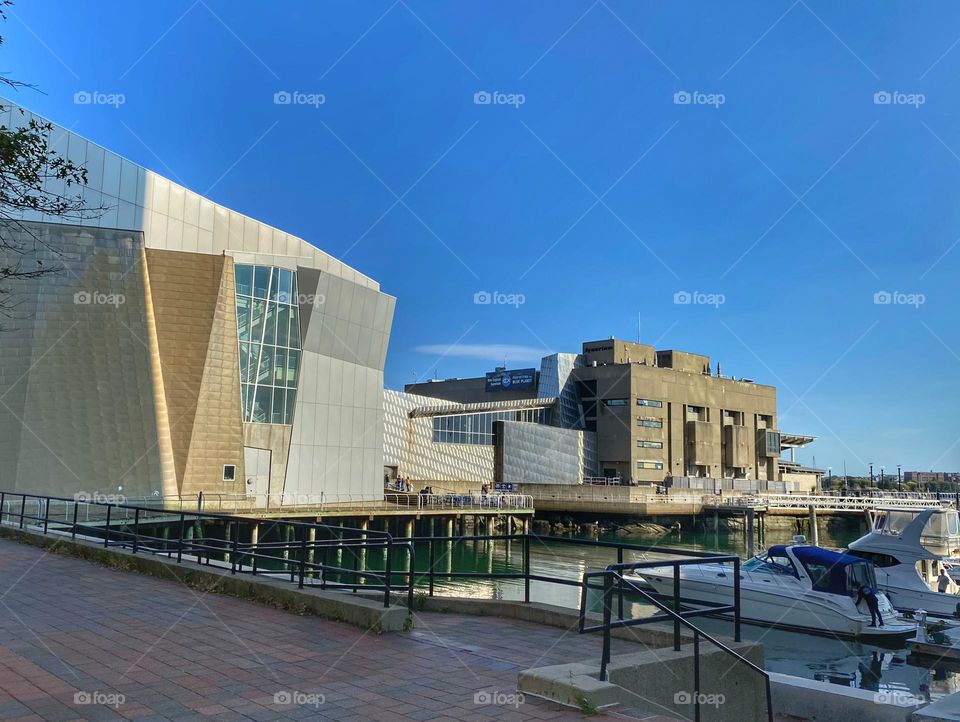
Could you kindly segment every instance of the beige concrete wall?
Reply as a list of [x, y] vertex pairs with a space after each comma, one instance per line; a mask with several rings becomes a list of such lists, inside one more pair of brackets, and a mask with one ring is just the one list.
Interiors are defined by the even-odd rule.
[[751, 467], [755, 459], [751, 453], [751, 442], [756, 436], [750, 427], [743, 425], [728, 424], [723, 427], [724, 439], [724, 466], [729, 467]]
[[664, 368], [671, 368], [675, 370], [698, 374], [709, 372], [710, 360], [709, 356], [673, 350], [657, 351], [657, 366]]
[[[776, 422], [776, 392], [773, 387], [674, 369], [632, 363], [580, 368], [573, 372], [577, 378], [596, 379], [599, 399], [630, 398], [627, 407], [608, 407], [601, 402], [598, 409], [597, 428], [599, 440], [598, 457], [600, 467], [617, 468], [624, 477], [640, 481], [661, 482], [668, 475], [687, 475], [689, 466], [694, 463], [706, 467], [706, 475], [720, 477], [724, 475], [722, 448], [724, 410], [741, 412], [744, 430], [729, 432], [737, 447], [733, 454], [750, 478], [773, 478], [768, 461], [759, 464], [756, 458], [755, 431], [757, 414], [771, 415], [774, 429]], [[690, 427], [687, 422], [687, 406], [705, 407], [707, 420]], [[618, 348], [614, 342], [591, 342], [611, 347], [597, 352], [612, 358]], [[637, 469], [637, 461], [661, 462], [664, 469]], [[639, 425], [639, 419], [661, 420], [663, 426], [660, 430]], [[639, 440], [663, 442], [663, 449], [638, 447]], [[639, 406], [636, 399], [647, 399], [662, 402], [662, 407]], [[696, 366], [696, 355], [687, 354]], [[692, 427], [696, 429], [695, 436], [690, 435]]]
[[[233, 267], [231, 259], [221, 256], [147, 249], [146, 253], [170, 434], [178, 492], [191, 495], [201, 490], [243, 494], [243, 460], [240, 418], [240, 388]], [[238, 465], [236, 479], [232, 482], [222, 481], [224, 464]]]
[[[192, 494], [201, 491], [216, 491], [229, 494], [243, 494], [245, 477], [241, 415], [239, 361], [233, 259], [224, 256], [215, 306], [206, 352], [188, 456], [181, 485], [181, 493]], [[223, 481], [223, 467], [226, 463], [237, 466], [234, 481]]]

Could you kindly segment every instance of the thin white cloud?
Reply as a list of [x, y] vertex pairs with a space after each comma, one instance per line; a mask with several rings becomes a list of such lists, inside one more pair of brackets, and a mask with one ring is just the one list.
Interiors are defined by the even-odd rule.
[[434, 344], [415, 347], [415, 352], [445, 357], [469, 358], [502, 362], [506, 359], [507, 363], [521, 361], [534, 361], [552, 353], [549, 349], [518, 345], [500, 344]]

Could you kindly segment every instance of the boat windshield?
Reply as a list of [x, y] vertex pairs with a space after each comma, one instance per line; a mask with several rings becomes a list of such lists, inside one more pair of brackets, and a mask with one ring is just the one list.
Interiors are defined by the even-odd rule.
[[798, 576], [791, 560], [785, 554], [775, 554], [768, 551], [751, 559], [743, 564], [742, 570], [746, 572], [775, 574], [782, 575]]
[[868, 562], [860, 562], [847, 565], [845, 569], [847, 580], [847, 593], [851, 596], [856, 596], [860, 586], [869, 587], [876, 590], [878, 588], [875, 576], [873, 563]]

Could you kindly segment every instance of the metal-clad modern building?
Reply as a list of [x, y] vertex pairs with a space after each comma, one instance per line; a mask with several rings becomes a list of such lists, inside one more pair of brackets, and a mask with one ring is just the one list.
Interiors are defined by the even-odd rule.
[[[55, 150], [88, 169], [88, 185], [82, 191], [88, 206], [107, 209], [97, 217], [71, 222], [32, 213], [6, 228], [25, 249], [24, 268], [40, 263], [61, 269], [57, 274], [9, 285], [15, 308], [0, 334], [0, 488], [63, 495], [103, 493], [129, 497], [206, 493], [311, 496], [328, 500], [382, 498], [383, 369], [395, 303], [375, 282], [301, 239], [219, 205], [56, 125], [51, 137]], [[1, 99], [0, 121], [9, 128], [24, 124], [34, 116]]]

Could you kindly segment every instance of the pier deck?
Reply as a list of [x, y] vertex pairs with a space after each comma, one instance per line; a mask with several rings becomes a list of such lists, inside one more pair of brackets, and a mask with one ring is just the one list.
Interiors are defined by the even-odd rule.
[[[199, 719], [476, 720], [522, 720], [581, 719], [579, 712], [529, 697], [519, 706], [478, 703], [474, 696], [487, 690], [502, 702], [515, 692], [518, 673], [529, 667], [598, 656], [597, 640], [566, 630], [511, 620], [430, 613], [416, 614], [414, 632], [377, 635], [335, 622], [299, 616], [243, 600], [193, 590], [178, 583], [114, 570], [0, 539], [0, 571], [4, 580], [0, 601], [0, 719], [36, 720]], [[609, 719], [668, 720], [648, 714], [625, 715], [611, 713]], [[618, 639], [619, 654], [639, 646]], [[123, 700], [115, 707], [98, 702]], [[304, 704], [282, 704], [290, 697]]]

